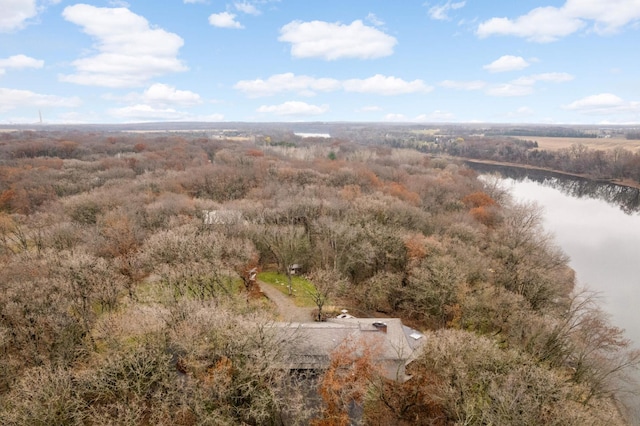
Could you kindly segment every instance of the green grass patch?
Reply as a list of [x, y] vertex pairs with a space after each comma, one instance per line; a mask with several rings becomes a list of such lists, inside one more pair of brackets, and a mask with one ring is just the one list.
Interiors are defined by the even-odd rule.
[[[312, 307], [316, 306], [309, 294], [309, 292], [315, 291], [315, 285], [303, 277], [295, 275], [291, 277], [292, 279], [292, 289], [293, 293], [292, 298], [296, 306], [305, 307]], [[288, 280], [286, 275], [280, 273], [268, 271], [269, 272], [262, 272], [258, 274], [258, 279], [273, 286], [282, 292], [283, 294], [288, 295]]]

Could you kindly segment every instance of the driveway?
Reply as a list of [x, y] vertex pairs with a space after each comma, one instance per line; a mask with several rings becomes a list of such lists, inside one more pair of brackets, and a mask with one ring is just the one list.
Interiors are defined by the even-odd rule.
[[309, 307], [300, 307], [295, 305], [293, 299], [288, 296], [270, 284], [258, 280], [258, 284], [262, 293], [276, 305], [279, 313], [280, 320], [287, 322], [312, 322], [313, 318], [312, 313], [315, 308]]

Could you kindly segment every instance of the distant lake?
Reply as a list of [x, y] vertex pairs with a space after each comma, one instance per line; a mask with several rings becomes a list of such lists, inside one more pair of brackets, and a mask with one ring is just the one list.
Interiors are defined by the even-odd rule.
[[330, 134], [326, 133], [311, 133], [297, 132], [293, 135], [298, 136], [304, 138], [330, 138], [331, 136]]

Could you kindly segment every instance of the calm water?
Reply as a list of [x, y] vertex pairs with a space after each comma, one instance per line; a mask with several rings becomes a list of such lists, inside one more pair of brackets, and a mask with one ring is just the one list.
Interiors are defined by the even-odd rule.
[[556, 242], [570, 258], [570, 265], [576, 272], [578, 284], [599, 293], [602, 308], [611, 315], [611, 323], [625, 330], [635, 347], [640, 348], [640, 190], [540, 172], [512, 168], [479, 166], [471, 164], [470, 166], [480, 172], [498, 172], [505, 177], [502, 183], [508, 187], [517, 201], [533, 201], [544, 208], [544, 228], [554, 234]]
[[[521, 201], [534, 201], [544, 208], [544, 228], [554, 234], [556, 242], [570, 258], [570, 266], [576, 271], [578, 284], [599, 292], [601, 305], [605, 311], [609, 313], [613, 324], [624, 329], [636, 348], [640, 348], [640, 216], [636, 208], [630, 210], [625, 206], [598, 198], [571, 195], [553, 182], [539, 182], [524, 178], [504, 178], [503, 182], [510, 190], [515, 199]], [[624, 394], [622, 399], [630, 410], [630, 424], [640, 425], [640, 398], [636, 395]], [[635, 373], [636, 382], [640, 382], [640, 372]]]
[[555, 235], [556, 242], [570, 258], [570, 266], [576, 271], [578, 283], [600, 293], [602, 306], [609, 313], [614, 324], [626, 330], [628, 336], [636, 347], [640, 346], [640, 213], [626, 213], [618, 206], [602, 200], [587, 197], [579, 198], [567, 195], [560, 190], [528, 179], [521, 180], [505, 179], [505, 183], [517, 200], [535, 201], [544, 208], [544, 227]]

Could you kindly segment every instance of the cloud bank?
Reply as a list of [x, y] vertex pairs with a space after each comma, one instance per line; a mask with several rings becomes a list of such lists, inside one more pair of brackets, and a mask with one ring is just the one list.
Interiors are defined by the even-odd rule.
[[64, 8], [63, 16], [66, 20], [80, 26], [84, 32], [94, 39], [96, 53], [72, 62], [77, 71], [73, 74], [59, 76], [62, 81], [83, 85], [114, 87], [132, 87], [142, 85], [151, 78], [168, 73], [184, 71], [188, 68], [176, 57], [183, 44], [183, 39], [177, 35], [151, 26], [145, 18], [135, 14], [125, 8], [102, 8], [84, 4], [78, 4]]

